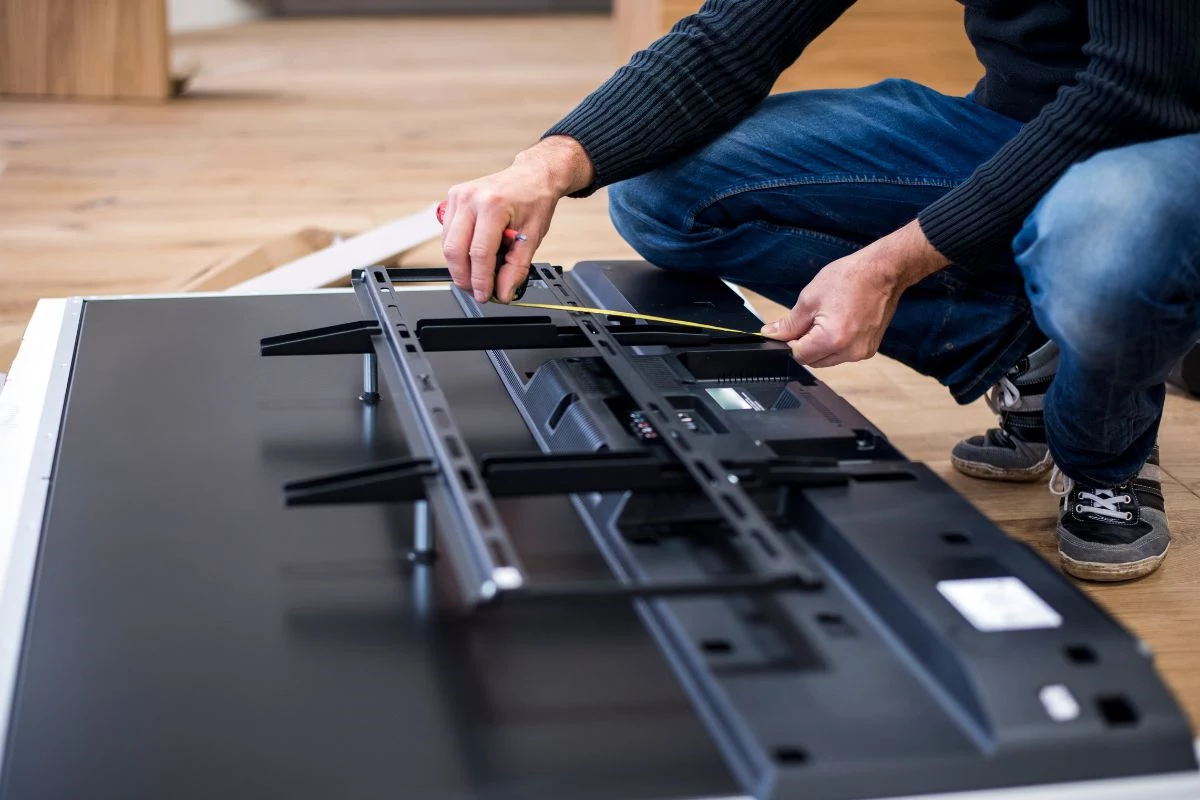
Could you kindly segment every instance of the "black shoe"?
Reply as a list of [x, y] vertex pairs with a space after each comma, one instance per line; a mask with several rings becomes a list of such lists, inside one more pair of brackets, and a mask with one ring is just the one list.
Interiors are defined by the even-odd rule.
[[1044, 476], [1053, 465], [1046, 443], [1042, 402], [1057, 369], [1059, 352], [1054, 342], [1048, 342], [1018, 362], [990, 391], [987, 398], [988, 405], [1000, 416], [1000, 427], [990, 429], [984, 434], [971, 437], [958, 443], [951, 453], [951, 464], [962, 473], [979, 478], [1010, 481], [1034, 481]]
[[[1051, 482], [1051, 492], [1064, 498], [1057, 529], [1061, 563], [1064, 571], [1078, 578], [1096, 581], [1120, 581], [1140, 578], [1156, 570], [1165, 559], [1171, 540], [1161, 485], [1158, 446], [1135, 477], [1114, 488], [1097, 488], [1074, 482], [1055, 469]], [[1059, 477], [1062, 483], [1061, 489], [1053, 485]]]

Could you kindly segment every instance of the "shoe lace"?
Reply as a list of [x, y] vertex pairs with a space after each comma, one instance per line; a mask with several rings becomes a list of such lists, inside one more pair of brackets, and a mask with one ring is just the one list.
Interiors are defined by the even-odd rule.
[[[1129, 521], [1133, 516], [1132, 512], [1120, 508], [1120, 504], [1132, 502], [1132, 497], [1127, 493], [1117, 494], [1117, 489], [1098, 489], [1090, 490], [1082, 489], [1077, 493], [1075, 509], [1076, 513], [1089, 513], [1108, 518]], [[1067, 476], [1055, 464], [1049, 483], [1049, 489], [1052, 495], [1063, 498], [1064, 508], [1069, 502], [1068, 498], [1076, 483]]]
[[1006, 376], [1001, 378], [989, 391], [985, 398], [988, 406], [994, 413], [999, 414], [1005, 411], [1014, 409], [1019, 405], [1021, 398], [1020, 391], [1010, 378]]
[[1070, 492], [1073, 487], [1074, 482], [1060, 470], [1058, 466], [1054, 464], [1048, 486], [1050, 493], [1057, 497], [1066, 497]]

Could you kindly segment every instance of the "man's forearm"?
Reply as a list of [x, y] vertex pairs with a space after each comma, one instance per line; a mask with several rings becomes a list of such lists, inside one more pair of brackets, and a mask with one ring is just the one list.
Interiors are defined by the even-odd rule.
[[906, 288], [950, 265], [950, 261], [934, 248], [924, 233], [918, 221], [914, 220], [902, 228], [868, 246], [878, 250], [879, 262], [887, 272], [887, 277], [899, 286]]
[[583, 190], [593, 182], [595, 173], [590, 157], [578, 141], [568, 136], [558, 135], [545, 138], [516, 156], [514, 164], [533, 170], [544, 172], [545, 179], [561, 197]]

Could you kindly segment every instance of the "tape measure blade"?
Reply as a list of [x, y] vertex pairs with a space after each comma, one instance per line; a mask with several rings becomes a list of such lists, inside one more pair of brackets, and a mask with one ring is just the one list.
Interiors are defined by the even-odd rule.
[[568, 312], [589, 313], [641, 320], [649, 322], [697, 328], [721, 332], [755, 336], [761, 336], [760, 332], [752, 332], [685, 320], [676, 319], [632, 312], [611, 310], [599, 308], [553, 304], [518, 302], [512, 302], [510, 306], [547, 310], [555, 310]]

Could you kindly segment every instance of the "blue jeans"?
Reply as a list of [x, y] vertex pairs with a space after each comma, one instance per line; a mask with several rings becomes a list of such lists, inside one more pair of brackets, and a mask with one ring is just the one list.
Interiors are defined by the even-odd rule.
[[[1156, 441], [1168, 372], [1200, 334], [1200, 133], [1108, 151], [1071, 168], [1044, 197], [1014, 241], [1012, 257], [974, 269], [952, 266], [906, 290], [879, 351], [941, 381], [962, 404], [977, 399], [1024, 355], [1050, 336], [1061, 349], [1060, 369], [1046, 398], [1047, 441], [1055, 461], [1070, 478], [1093, 485], [1113, 486], [1136, 474]], [[860, 89], [798, 92], [773, 96], [724, 136], [660, 169], [610, 187], [610, 212], [617, 229], [644, 258], [665, 269], [714, 273], [790, 307], [805, 284], [825, 265], [910, 222], [922, 208], [964, 180], [1021, 129], [1020, 124], [962, 97], [946, 96], [912, 82], [892, 80]]]

